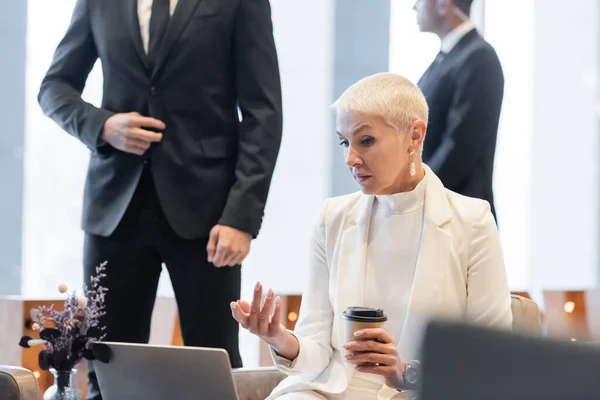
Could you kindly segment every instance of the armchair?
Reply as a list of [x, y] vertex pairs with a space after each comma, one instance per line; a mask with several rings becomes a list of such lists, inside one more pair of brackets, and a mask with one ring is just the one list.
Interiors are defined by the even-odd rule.
[[[234, 370], [234, 379], [240, 396], [240, 400], [264, 400], [278, 383], [286, 376], [272, 366], [267, 368], [249, 369], [242, 369]], [[536, 303], [528, 298], [516, 295], [511, 295], [511, 307], [513, 315], [513, 331], [516, 332], [536, 336], [541, 336], [542, 330], [540, 312]]]

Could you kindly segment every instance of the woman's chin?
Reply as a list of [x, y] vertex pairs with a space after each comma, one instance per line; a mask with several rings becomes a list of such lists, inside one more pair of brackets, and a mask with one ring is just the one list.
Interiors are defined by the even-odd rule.
[[368, 195], [373, 195], [377, 193], [377, 190], [376, 190], [370, 185], [363, 184], [359, 184], [360, 189], [363, 194]]

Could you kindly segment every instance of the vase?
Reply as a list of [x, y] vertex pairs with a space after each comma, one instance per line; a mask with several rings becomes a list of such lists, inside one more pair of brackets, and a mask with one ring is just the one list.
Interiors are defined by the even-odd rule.
[[78, 390], [72, 386], [72, 377], [77, 372], [75, 369], [63, 371], [58, 371], [54, 369], [50, 369], [50, 371], [54, 377], [54, 384], [45, 391], [43, 398], [43, 400], [81, 400], [82, 398]]

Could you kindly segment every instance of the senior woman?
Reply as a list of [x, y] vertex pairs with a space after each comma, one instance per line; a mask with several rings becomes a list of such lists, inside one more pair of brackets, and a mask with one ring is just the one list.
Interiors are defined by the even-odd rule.
[[[231, 304], [233, 316], [241, 325], [267, 342], [277, 367], [289, 375], [273, 391], [268, 399], [396, 399], [411, 398], [418, 379], [417, 347], [423, 318], [435, 316], [464, 320], [497, 328], [510, 329], [512, 318], [506, 273], [496, 225], [487, 202], [459, 195], [446, 189], [430, 169], [421, 163], [420, 155], [427, 125], [428, 107], [425, 98], [415, 85], [401, 76], [385, 73], [367, 77], [348, 88], [335, 103], [337, 132], [348, 169], [360, 187], [360, 192], [325, 200], [313, 233], [308, 284], [303, 294], [300, 318], [293, 333], [280, 324], [281, 300], [269, 289], [261, 309], [263, 289], [259, 282], [256, 286], [252, 303], [240, 300]], [[344, 342], [342, 313], [350, 306], [382, 308], [389, 317], [383, 329], [365, 329], [356, 333], [360, 341]]]

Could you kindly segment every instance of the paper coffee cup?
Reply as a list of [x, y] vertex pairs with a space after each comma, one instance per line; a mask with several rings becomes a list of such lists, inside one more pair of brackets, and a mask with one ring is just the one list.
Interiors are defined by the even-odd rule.
[[345, 344], [353, 341], [366, 340], [354, 335], [355, 332], [362, 329], [373, 328], [383, 328], [386, 321], [387, 321], [387, 317], [382, 309], [362, 307], [350, 307], [342, 313], [342, 318], [345, 322], [344, 327], [344, 336]]

